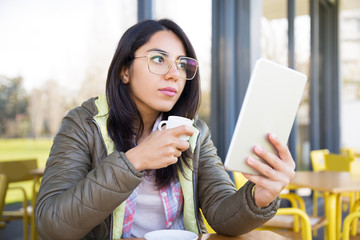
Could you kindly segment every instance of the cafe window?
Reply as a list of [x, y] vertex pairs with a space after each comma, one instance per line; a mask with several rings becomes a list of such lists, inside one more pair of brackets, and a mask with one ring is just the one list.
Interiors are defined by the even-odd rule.
[[199, 111], [199, 117], [209, 123], [210, 113], [210, 103], [211, 69], [211, 32], [212, 28], [211, 11], [211, 0], [199, 0], [195, 1], [191, 0], [174, 1], [162, 0], [154, 0], [154, 5], [155, 19], [164, 18], [168, 18], [174, 21], [182, 28], [189, 38], [194, 48], [198, 58], [201, 77], [201, 91], [202, 89], [201, 105]]
[[[0, 77], [11, 81], [18, 78], [22, 80], [22, 86], [25, 90], [29, 100], [28, 114], [30, 119], [25, 119], [22, 123], [8, 122], [12, 126], [8, 129], [16, 129], [23, 125], [30, 126], [23, 135], [35, 137], [51, 137], [55, 135], [60, 125], [61, 119], [68, 110], [91, 97], [104, 93], [107, 71], [119, 40], [126, 29], [137, 22], [137, 6], [133, 0], [81, 1], [64, 0], [64, 1], [20, 0], [16, 1], [0, 1], [0, 27], [1, 31], [0, 46]], [[19, 133], [7, 133], [6, 137], [12, 137], [21, 134]]]
[[[288, 14], [287, 12], [288, 0], [278, 0], [276, 5], [272, 0], [263, 0], [263, 16], [261, 22], [262, 31], [261, 42], [262, 56], [285, 66], [289, 66], [289, 50], [288, 46], [289, 42], [288, 27]], [[295, 69], [309, 76], [310, 46], [310, 28], [309, 5], [307, 0], [296, 1], [295, 12], [296, 13], [294, 26], [295, 48]], [[309, 138], [309, 82], [308, 82], [301, 101], [296, 119], [297, 129], [296, 149], [297, 153], [296, 157], [298, 169], [309, 169], [310, 167], [309, 153], [310, 149]]]
[[360, 2], [357, 0], [342, 0], [340, 7], [339, 18], [340, 60], [342, 85], [341, 98], [341, 115], [342, 131], [341, 140], [342, 138], [341, 147], [348, 147], [360, 149], [360, 142], [359, 138], [360, 132], [360, 111], [359, 113], [360, 105]]

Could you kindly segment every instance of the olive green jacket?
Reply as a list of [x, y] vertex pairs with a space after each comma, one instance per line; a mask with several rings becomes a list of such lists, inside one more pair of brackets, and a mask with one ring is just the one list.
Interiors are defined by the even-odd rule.
[[[81, 106], [70, 111], [64, 118], [61, 126], [55, 138], [47, 163], [35, 207], [35, 219], [40, 236], [44, 239], [109, 239], [112, 235], [113, 211], [125, 201], [136, 187], [140, 184], [143, 174], [134, 168], [123, 152], [114, 151], [112, 153], [105, 147], [111, 145], [102, 133], [101, 127], [96, 120], [106, 109], [95, 105], [95, 97], [87, 101]], [[187, 229], [197, 233], [202, 233], [206, 232], [200, 212], [200, 208], [208, 222], [217, 233], [228, 235], [240, 235], [260, 226], [274, 216], [279, 206], [279, 199], [273, 202], [266, 208], [259, 208], [255, 205], [251, 192], [253, 185], [250, 181], [237, 191], [232, 181], [223, 166], [211, 139], [210, 131], [205, 123], [200, 120], [194, 120], [194, 127], [198, 129], [196, 139], [190, 140], [195, 144], [192, 177], [187, 179], [191, 182], [193, 193], [189, 195], [189, 190], [184, 191], [184, 222]]]

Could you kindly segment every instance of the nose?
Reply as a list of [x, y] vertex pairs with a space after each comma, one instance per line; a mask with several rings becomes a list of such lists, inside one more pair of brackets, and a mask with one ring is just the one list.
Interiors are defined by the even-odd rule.
[[173, 62], [168, 72], [167, 73], [166, 75], [165, 73], [165, 79], [168, 80], [172, 79], [176, 81], [178, 80], [180, 72], [179, 74], [179, 72], [176, 66], [176, 63]]

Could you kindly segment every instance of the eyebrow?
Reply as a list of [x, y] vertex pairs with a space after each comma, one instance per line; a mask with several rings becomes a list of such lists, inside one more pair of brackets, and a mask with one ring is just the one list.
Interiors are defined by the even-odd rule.
[[[169, 53], [164, 50], [157, 48], [153, 48], [146, 51], [147, 52], [157, 51], [160, 52], [166, 56], [169, 57]], [[177, 58], [183, 57], [187, 57], [184, 55], [181, 55], [177, 56]]]

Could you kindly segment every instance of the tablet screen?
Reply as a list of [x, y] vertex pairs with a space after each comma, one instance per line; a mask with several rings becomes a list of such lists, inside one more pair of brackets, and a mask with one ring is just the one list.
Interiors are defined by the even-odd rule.
[[253, 147], [257, 145], [261, 146], [266, 150], [274, 152], [272, 145], [267, 141], [267, 133], [274, 133], [283, 143], [287, 143], [292, 128], [305, 86], [307, 78], [305, 75], [294, 70], [283, 66], [266, 59], [259, 59], [256, 63], [250, 79], [243, 103], [237, 121], [224, 164], [226, 169], [230, 171], [237, 171], [252, 174], [260, 174], [256, 170], [250, 167], [246, 162], [246, 158], [250, 155], [258, 159], [257, 155], [253, 153]]

